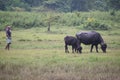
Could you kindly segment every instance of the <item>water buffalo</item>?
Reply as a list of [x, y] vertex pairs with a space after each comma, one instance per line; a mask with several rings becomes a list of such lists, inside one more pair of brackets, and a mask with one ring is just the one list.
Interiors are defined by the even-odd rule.
[[82, 48], [79, 44], [79, 40], [76, 40], [78, 39], [72, 36], [66, 36], [65, 38], [64, 36], [65, 48], [65, 52], [68, 53], [69, 53], [68, 47], [69, 46], [67, 45], [72, 46], [72, 53], [74, 53], [74, 51], [78, 53], [78, 52], [81, 53]]
[[88, 31], [84, 32], [78, 32], [76, 35], [76, 36], [80, 43], [78, 44], [84, 43], [82, 44], [89, 45], [91, 44], [91, 47], [90, 51], [91, 53], [94, 45], [96, 48], [96, 52], [98, 52], [98, 44], [102, 45], [101, 46], [102, 51], [105, 53], [106, 53], [106, 51], [107, 45], [105, 44], [103, 39], [99, 33], [94, 31]]

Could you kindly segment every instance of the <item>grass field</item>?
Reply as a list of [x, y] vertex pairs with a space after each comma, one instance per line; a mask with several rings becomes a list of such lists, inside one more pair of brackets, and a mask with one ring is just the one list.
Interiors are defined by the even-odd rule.
[[100, 33], [107, 44], [108, 45], [107, 52], [106, 54], [101, 51], [99, 45], [99, 53], [96, 53], [94, 48], [93, 54], [89, 52], [90, 46], [88, 46], [82, 45], [83, 49], [82, 54], [72, 53], [71, 52], [71, 47], [69, 47], [70, 53], [68, 54], [67, 55], [64, 51], [64, 42], [63, 38], [67, 35], [71, 35], [74, 36], [76, 32], [80, 31], [82, 31], [77, 28], [73, 27], [64, 27], [59, 26], [61, 27], [51, 27], [51, 32], [47, 32], [47, 28], [35, 28], [23, 30], [24, 29], [17, 30], [13, 30], [12, 33], [12, 40], [11, 49], [10, 51], [4, 50], [5, 44], [6, 46], [5, 37], [5, 32], [1, 31], [0, 34], [0, 62], [0, 80], [120, 80], [120, 34], [119, 29], [115, 30], [103, 31], [97, 31]]

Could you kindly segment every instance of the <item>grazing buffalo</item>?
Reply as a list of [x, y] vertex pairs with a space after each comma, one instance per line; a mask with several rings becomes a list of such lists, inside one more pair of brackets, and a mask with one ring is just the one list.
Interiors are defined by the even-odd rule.
[[107, 45], [105, 44], [103, 39], [99, 33], [94, 31], [89, 31], [85, 32], [80, 32], [76, 34], [76, 36], [80, 43], [78, 44], [84, 43], [82, 44], [89, 45], [91, 44], [91, 48], [90, 51], [91, 53], [94, 45], [96, 48], [96, 52], [98, 52], [98, 44], [102, 45], [101, 46], [102, 51], [105, 53], [106, 53], [106, 51]]
[[79, 44], [79, 40], [77, 40], [77, 38], [71, 36], [67, 36], [64, 38], [65, 46], [65, 52], [68, 53], [69, 53], [68, 49], [68, 45], [71, 46], [72, 46], [72, 53], [74, 53], [74, 51], [77, 52], [81, 53], [82, 48]]

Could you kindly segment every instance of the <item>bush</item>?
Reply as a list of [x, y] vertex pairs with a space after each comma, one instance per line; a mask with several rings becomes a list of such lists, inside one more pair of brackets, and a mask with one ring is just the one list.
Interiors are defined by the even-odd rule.
[[108, 25], [96, 22], [91, 22], [87, 23], [84, 27], [84, 29], [86, 29], [89, 30], [87, 29], [92, 30], [107, 30], [111, 28], [109, 27], [108, 26]]
[[114, 10], [112, 11], [110, 11], [110, 15], [115, 16], [115, 14], [116, 14]]
[[[47, 12], [40, 12], [42, 13], [34, 12], [8, 12], [0, 11], [0, 30], [4, 30], [5, 26], [7, 25], [11, 25], [14, 29], [17, 28], [24, 28], [26, 29], [34, 27], [47, 27], [48, 25], [49, 20], [52, 23], [49, 25], [54, 26], [75, 26], [73, 27], [79, 26], [81, 28], [93, 30], [93, 29], [102, 30], [107, 30], [111, 28], [115, 29], [119, 28], [120, 19], [119, 15], [120, 17], [120, 11], [116, 12], [116, 15], [115, 16], [111, 16], [109, 12], [97, 12], [99, 11], [93, 12], [79, 12], [67, 13], [63, 13]], [[110, 26], [110, 27], [108, 26], [109, 24]]]

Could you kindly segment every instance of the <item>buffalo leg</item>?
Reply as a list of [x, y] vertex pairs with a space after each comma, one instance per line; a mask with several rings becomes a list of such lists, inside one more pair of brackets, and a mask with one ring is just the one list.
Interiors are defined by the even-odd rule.
[[66, 46], [65, 44], [65, 53], [69, 53], [68, 48], [67, 44]]
[[91, 45], [91, 49], [90, 51], [91, 53], [94, 45]]
[[77, 52], [77, 48], [75, 48], [75, 52]]
[[82, 47], [79, 47], [78, 51], [79, 49], [79, 53], [82, 53]]
[[81, 49], [79, 47], [77, 50], [77, 53], [82, 53]]
[[72, 46], [72, 53], [74, 53], [74, 46]]
[[77, 53], [82, 53], [82, 47], [79, 45], [77, 48]]
[[81, 44], [79, 40], [77, 40], [77, 45], [76, 49], [77, 53], [83, 53], [81, 51], [82, 49]]
[[96, 49], [96, 52], [98, 52], [98, 45], [95, 45]]

